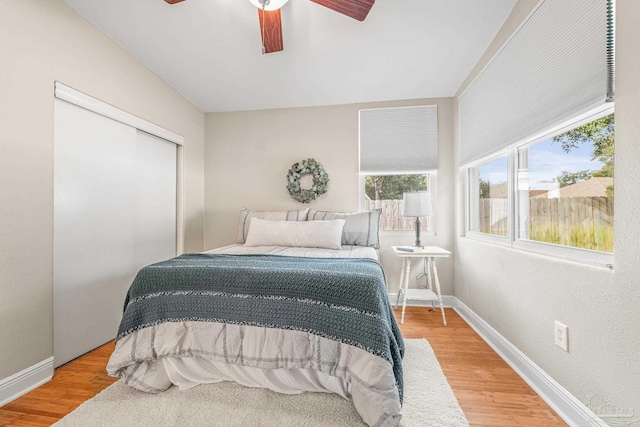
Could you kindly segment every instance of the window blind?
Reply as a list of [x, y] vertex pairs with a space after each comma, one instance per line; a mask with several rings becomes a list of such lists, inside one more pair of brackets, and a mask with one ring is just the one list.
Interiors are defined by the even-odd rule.
[[459, 137], [460, 165], [464, 165], [501, 150], [521, 140], [539, 133], [612, 99], [613, 93], [613, 41], [612, 2], [605, 0], [543, 0], [459, 98]]
[[367, 173], [419, 172], [437, 169], [438, 164], [437, 151], [438, 134], [437, 129], [437, 105], [413, 107], [360, 110], [360, 171]]

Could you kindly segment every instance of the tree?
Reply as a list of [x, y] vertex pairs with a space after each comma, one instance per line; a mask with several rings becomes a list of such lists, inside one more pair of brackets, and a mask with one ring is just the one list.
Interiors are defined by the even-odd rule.
[[[573, 129], [563, 134], [553, 138], [553, 142], [559, 142], [563, 150], [568, 153], [580, 144], [589, 143], [593, 144], [592, 160], [597, 160], [603, 163], [602, 169], [595, 171], [591, 171], [591, 177], [614, 177], [614, 157], [615, 135], [615, 128], [614, 113]], [[608, 186], [606, 191], [607, 197], [613, 197], [613, 186]], [[557, 178], [558, 180], [566, 175], [569, 172], [562, 172], [562, 175]], [[579, 175], [587, 171], [580, 171], [573, 173]], [[568, 174], [565, 178], [569, 178]]]
[[482, 198], [490, 198], [490, 182], [485, 180], [481, 178], [479, 180], [479, 190], [480, 194], [479, 197]]
[[595, 173], [591, 170], [582, 170], [577, 172], [563, 171], [560, 173], [562, 174], [555, 178], [555, 181], [559, 183], [560, 188], [575, 184], [589, 179], [593, 177]]
[[427, 190], [427, 180], [425, 175], [415, 175], [388, 175], [366, 176], [365, 181], [365, 194], [372, 200], [384, 200], [403, 199], [403, 192], [422, 191]]
[[585, 124], [553, 138], [553, 142], [560, 142], [564, 152], [569, 153], [572, 149], [577, 148], [579, 144], [588, 143], [593, 144], [592, 160], [598, 160], [604, 163], [603, 167], [598, 171], [593, 172], [593, 176], [598, 176], [613, 177], [614, 165], [614, 144], [615, 128], [614, 115], [612, 114]]

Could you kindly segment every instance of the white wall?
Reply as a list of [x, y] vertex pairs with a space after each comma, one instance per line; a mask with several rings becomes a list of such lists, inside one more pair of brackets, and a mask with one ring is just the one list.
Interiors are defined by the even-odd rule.
[[[308, 207], [317, 210], [358, 211], [358, 113], [359, 109], [416, 105], [438, 105], [439, 147], [439, 168], [437, 182], [437, 225], [436, 236], [423, 236], [424, 245], [439, 245], [451, 250], [453, 237], [453, 205], [452, 98], [441, 98], [390, 102], [219, 113], [206, 114], [205, 149], [205, 248], [211, 248], [235, 243], [239, 212], [242, 207], [255, 210], [287, 210]], [[308, 157], [314, 157], [323, 164], [330, 177], [329, 190], [316, 201], [308, 205], [302, 205], [291, 198], [286, 188], [286, 173], [293, 163]], [[390, 291], [397, 290], [400, 262], [390, 249], [390, 245], [413, 244], [414, 232], [382, 232], [380, 256], [387, 275]], [[445, 294], [452, 294], [452, 260], [438, 260], [439, 275]], [[416, 271], [411, 274], [415, 279]]]
[[[636, 213], [640, 211], [640, 194], [637, 189], [637, 170], [640, 163], [640, 82], [637, 71], [640, 67], [640, 2], [633, 0], [618, 0], [617, 7], [616, 84], [615, 271], [498, 246], [456, 236], [455, 251], [454, 294], [580, 400], [584, 402], [597, 391], [622, 406], [640, 411], [640, 288], [638, 281], [640, 274], [640, 222]], [[538, 0], [520, 0], [502, 29], [458, 93], [465, 87], [536, 4]], [[569, 326], [569, 354], [554, 345], [553, 327], [555, 319]], [[462, 234], [461, 181], [457, 175], [457, 236]], [[455, 124], [457, 129], [457, 97], [454, 107]]]
[[204, 114], [90, 24], [59, 0], [2, 0], [0, 7], [0, 380], [52, 356], [53, 336], [52, 305], [53, 253], [53, 87], [56, 80], [175, 132], [185, 137], [185, 215], [186, 251], [202, 250], [203, 174]]

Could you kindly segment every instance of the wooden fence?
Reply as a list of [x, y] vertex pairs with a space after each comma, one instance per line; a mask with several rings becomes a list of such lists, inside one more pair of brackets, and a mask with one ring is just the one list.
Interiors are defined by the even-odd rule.
[[[604, 229], [612, 235], [613, 219], [613, 199], [605, 197], [575, 197], [573, 198], [530, 198], [529, 203], [529, 231], [531, 239], [575, 246], [586, 247], [587, 244], [575, 243], [570, 242], [576, 239], [576, 228], [583, 228], [587, 234], [594, 234], [596, 229]], [[479, 230], [486, 233], [506, 236], [508, 224], [508, 202], [506, 198], [479, 199]], [[373, 209], [382, 208], [380, 230], [414, 230], [415, 217], [402, 217], [403, 200], [366, 200], [366, 209]], [[421, 229], [426, 231], [432, 218], [422, 218], [421, 223]], [[601, 250], [602, 242], [596, 242], [587, 246], [591, 248]]]
[[530, 210], [529, 215], [531, 224], [539, 224], [549, 222], [560, 224], [561, 228], [569, 229], [576, 224], [602, 226], [604, 227], [613, 225], [613, 198], [603, 197], [572, 197], [570, 198], [534, 198], [530, 199]]
[[503, 236], [507, 236], [508, 218], [508, 200], [505, 198], [480, 198], [479, 201], [478, 211], [479, 215], [479, 231], [486, 233]]
[[[380, 221], [380, 230], [415, 230], [415, 217], [406, 217], [402, 216], [403, 208], [403, 200], [366, 200], [365, 205], [367, 210], [382, 208], [382, 213]], [[421, 218], [421, 230], [425, 231], [429, 229], [429, 223], [432, 218]]]
[[[612, 244], [613, 224], [613, 199], [606, 197], [573, 197], [571, 198], [533, 198], [529, 200], [528, 231], [530, 239], [549, 242], [602, 250]], [[506, 198], [479, 199], [479, 223], [480, 231], [493, 234], [502, 235], [507, 235], [507, 226], [508, 204]], [[591, 243], [579, 242], [584, 239], [592, 239]]]

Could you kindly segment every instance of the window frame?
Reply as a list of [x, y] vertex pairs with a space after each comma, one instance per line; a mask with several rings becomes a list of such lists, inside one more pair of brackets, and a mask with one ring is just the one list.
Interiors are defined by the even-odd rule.
[[[433, 213], [427, 230], [421, 230], [421, 235], [432, 236], [436, 236], [437, 204], [437, 170], [427, 170], [423, 171], [401, 171], [379, 172], [359, 172], [358, 185], [359, 183], [359, 201], [358, 203], [360, 212], [366, 210], [365, 201], [365, 176], [397, 175], [427, 175], [427, 187], [430, 194]], [[380, 230], [381, 233], [407, 232], [412, 230]]]
[[[491, 156], [482, 159], [467, 166], [466, 181], [467, 190], [466, 201], [466, 233], [475, 238], [489, 241], [498, 244], [507, 245], [512, 236], [512, 200], [510, 196], [511, 192], [511, 175], [512, 161], [508, 153], [503, 150]], [[477, 221], [478, 211], [478, 199], [476, 196], [476, 190], [479, 190], [479, 174], [475, 173], [472, 178], [472, 171], [478, 171], [481, 166], [503, 157], [506, 157], [507, 163], [507, 236], [502, 236], [470, 229], [473, 221]]]
[[[519, 206], [521, 202], [516, 184], [518, 179], [519, 151], [547, 139], [608, 115], [615, 114], [615, 108], [613, 104], [605, 104], [563, 121], [559, 124], [536, 135], [518, 142], [506, 148], [460, 168], [465, 178], [463, 200], [465, 208], [465, 230], [463, 236], [477, 240], [559, 258], [603, 266], [613, 269], [615, 246], [613, 252], [604, 252], [526, 239], [519, 236], [521, 226]], [[482, 165], [505, 155], [507, 156], [508, 166], [508, 228], [506, 237], [479, 232], [471, 229], [471, 221], [473, 198], [472, 171]]]

